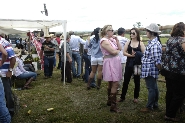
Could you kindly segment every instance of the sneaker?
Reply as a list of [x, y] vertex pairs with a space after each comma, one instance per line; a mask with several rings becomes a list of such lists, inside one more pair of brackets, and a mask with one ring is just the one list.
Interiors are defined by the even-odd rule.
[[172, 118], [166, 116], [166, 114], [164, 118], [166, 122], [167, 121], [178, 122], [180, 121], [180, 119], [176, 118]]
[[116, 102], [122, 102], [126, 99], [123, 99], [119, 98], [121, 99]]
[[133, 101], [134, 103], [138, 103], [138, 99], [135, 98]]
[[148, 108], [144, 108], [139, 111], [146, 113], [153, 111], [151, 110], [153, 109]]

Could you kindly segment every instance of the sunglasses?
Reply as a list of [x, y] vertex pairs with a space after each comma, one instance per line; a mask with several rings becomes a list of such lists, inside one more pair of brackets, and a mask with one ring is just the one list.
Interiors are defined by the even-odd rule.
[[130, 36], [131, 34], [135, 35], [135, 32], [130, 32]]
[[109, 31], [113, 32], [115, 30], [106, 30]]

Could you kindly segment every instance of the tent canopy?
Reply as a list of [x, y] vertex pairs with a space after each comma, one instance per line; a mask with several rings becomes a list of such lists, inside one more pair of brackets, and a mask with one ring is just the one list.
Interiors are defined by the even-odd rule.
[[12, 29], [2, 28], [4, 29], [0, 29], [0, 33], [9, 34], [17, 34], [26, 33], [28, 31], [24, 31], [13, 29]]
[[[32, 20], [16, 19], [0, 19], [0, 28], [1, 30], [6, 29], [22, 28], [37, 29], [43, 29], [44, 33], [47, 34], [48, 34], [48, 29], [53, 27], [60, 26], [62, 25], [63, 27], [64, 43], [64, 61], [66, 61], [66, 32], [67, 20]], [[64, 78], [65, 76], [65, 66], [64, 68]], [[66, 64], [66, 62], [64, 62], [64, 67]], [[64, 83], [65, 85], [65, 80]]]
[[67, 21], [65, 20], [32, 20], [16, 19], [0, 19], [0, 29], [7, 28], [31, 28], [42, 29], [48, 27], [46, 28], [50, 28], [62, 25], [65, 23], [67, 23]]

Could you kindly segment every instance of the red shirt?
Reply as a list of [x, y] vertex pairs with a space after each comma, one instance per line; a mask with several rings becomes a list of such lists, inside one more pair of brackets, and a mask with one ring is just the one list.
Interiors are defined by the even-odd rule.
[[55, 39], [58, 43], [60, 46], [60, 37], [56, 37], [56, 39]]

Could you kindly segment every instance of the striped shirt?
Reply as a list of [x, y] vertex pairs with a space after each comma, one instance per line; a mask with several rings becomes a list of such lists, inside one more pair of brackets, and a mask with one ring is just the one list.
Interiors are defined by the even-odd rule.
[[[0, 44], [3, 46], [7, 53], [8, 54], [7, 59], [4, 63], [0, 68], [1, 74], [2, 77], [6, 77], [6, 74], [8, 71], [10, 63], [10, 59], [16, 56], [15, 55], [13, 48], [12, 48], [10, 43], [3, 38], [0, 37]], [[2, 60], [2, 54], [0, 51], [0, 60]]]
[[156, 66], [157, 64], [161, 64], [162, 48], [162, 46], [158, 40], [157, 37], [156, 38], [152, 39], [154, 40], [148, 41], [148, 46], [147, 44], [146, 49], [142, 58], [142, 71], [141, 78], [145, 78], [149, 76], [152, 76], [157, 79], [158, 77], [159, 72], [157, 67]]
[[55, 43], [54, 45], [51, 41], [47, 42], [45, 41], [42, 43], [41, 50], [44, 51], [44, 56], [48, 56], [53, 57], [55, 56], [54, 52], [55, 54], [55, 51], [52, 51], [45, 48], [45, 46], [48, 46], [50, 48], [54, 48], [55, 50]]

